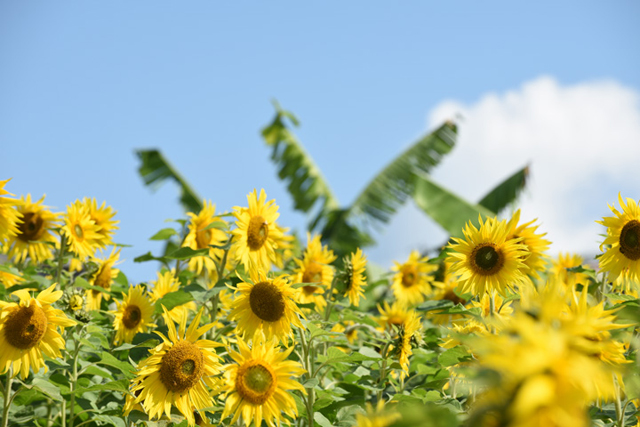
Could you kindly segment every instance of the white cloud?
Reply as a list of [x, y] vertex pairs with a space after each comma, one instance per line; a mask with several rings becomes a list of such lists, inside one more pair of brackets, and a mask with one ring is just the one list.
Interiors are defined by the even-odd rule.
[[[527, 163], [532, 167], [528, 190], [520, 200], [523, 220], [539, 218], [540, 230], [548, 233], [553, 253], [568, 250], [592, 255], [598, 251], [597, 243], [604, 228], [594, 222], [609, 213], [607, 203], [616, 203], [619, 190], [624, 196], [640, 200], [640, 93], [613, 81], [596, 81], [564, 86], [551, 77], [540, 77], [506, 93], [488, 93], [470, 106], [454, 100], [442, 102], [429, 113], [429, 129], [433, 128], [445, 120], [460, 116], [458, 143], [453, 152], [444, 159], [433, 175], [440, 183], [472, 201], [477, 201], [492, 187]], [[407, 238], [413, 240], [413, 246], [425, 246], [408, 232], [423, 223], [418, 212], [402, 212], [402, 220], [394, 222], [381, 240]], [[406, 240], [403, 244], [387, 244], [395, 252], [386, 255], [396, 259], [405, 257]]]

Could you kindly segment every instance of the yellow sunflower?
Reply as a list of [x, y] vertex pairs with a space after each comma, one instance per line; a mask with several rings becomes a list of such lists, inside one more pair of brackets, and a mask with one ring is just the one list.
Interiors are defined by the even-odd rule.
[[152, 350], [150, 356], [140, 363], [132, 391], [136, 397], [133, 404], [140, 403], [151, 419], [161, 418], [164, 413], [170, 418], [172, 404], [188, 419], [189, 426], [196, 426], [196, 417], [194, 413], [215, 405], [207, 386], [216, 393], [221, 384], [214, 377], [220, 374], [220, 358], [213, 349], [221, 345], [213, 341], [197, 339], [214, 326], [213, 323], [199, 327], [202, 311], [198, 312], [188, 328], [186, 326], [186, 317], [182, 320], [177, 330], [166, 309], [164, 315], [168, 328], [168, 338], [157, 331], [163, 342]]
[[588, 277], [585, 273], [569, 272], [567, 269], [580, 266], [584, 264], [583, 258], [577, 254], [565, 253], [560, 252], [556, 260], [552, 261], [552, 267], [551, 271], [553, 275], [555, 275], [560, 282], [565, 284], [571, 289], [575, 288], [575, 284], [588, 284]]
[[228, 320], [237, 320], [237, 328], [241, 336], [248, 340], [253, 339], [257, 332], [262, 332], [268, 340], [275, 336], [282, 342], [287, 342], [292, 335], [292, 326], [303, 328], [299, 316], [304, 317], [294, 300], [295, 292], [285, 275], [270, 279], [261, 271], [251, 270], [251, 283], [240, 282], [237, 287], [239, 295], [234, 299]]
[[518, 209], [509, 221], [507, 225], [509, 232], [508, 239], [514, 239], [521, 238], [520, 243], [526, 246], [528, 254], [524, 260], [524, 264], [528, 267], [527, 273], [536, 279], [540, 279], [539, 272], [545, 271], [547, 262], [550, 257], [545, 253], [549, 248], [551, 242], [543, 238], [547, 233], [539, 234], [535, 233], [539, 225], [533, 225], [536, 219], [526, 223], [518, 225], [520, 218], [520, 209]]
[[236, 259], [244, 265], [245, 269], [258, 268], [267, 271], [271, 268], [271, 264], [278, 262], [276, 253], [277, 243], [281, 238], [282, 231], [275, 222], [279, 216], [278, 207], [273, 200], [266, 202], [266, 194], [262, 188], [259, 199], [255, 190], [247, 196], [249, 208], [234, 207], [237, 228], [233, 231], [235, 248], [234, 252]]
[[101, 248], [114, 244], [113, 239], [113, 235], [119, 227], [115, 226], [121, 221], [113, 220], [113, 218], [117, 212], [111, 207], [106, 205], [105, 200], [99, 207], [95, 198], [84, 198], [81, 204], [88, 208], [90, 217], [95, 223], [99, 227], [98, 234], [99, 235], [98, 242]]
[[307, 237], [308, 243], [302, 260], [294, 259], [298, 267], [294, 271], [292, 276], [295, 283], [310, 283], [298, 289], [297, 301], [302, 304], [314, 303], [317, 311], [322, 312], [327, 304], [324, 295], [327, 289], [330, 288], [334, 275], [334, 270], [329, 264], [333, 262], [336, 258], [332, 251], [322, 244], [319, 235], [315, 235], [312, 239], [308, 232]]
[[[7, 238], [11, 236], [17, 236], [19, 229], [18, 227], [21, 222], [22, 215], [13, 207], [18, 203], [15, 199], [7, 197], [0, 197], [0, 244]], [[4, 196], [7, 195], [12, 196], [14, 195], [3, 188], [10, 179], [0, 181], [0, 196]]]
[[62, 311], [50, 306], [62, 296], [63, 291], [55, 291], [55, 284], [40, 293], [34, 299], [26, 289], [16, 291], [11, 294], [19, 298], [19, 303], [8, 303], [0, 300], [0, 374], [4, 374], [13, 365], [14, 376], [18, 371], [23, 379], [28, 378], [30, 367], [36, 373], [43, 367], [47, 371], [42, 354], [52, 358], [61, 358], [60, 349], [65, 348], [65, 342], [60, 333], [64, 327], [74, 326], [76, 322], [66, 317]]
[[239, 352], [229, 349], [229, 355], [236, 362], [225, 366], [225, 383], [224, 390], [226, 398], [226, 404], [222, 415], [222, 419], [234, 414], [230, 424], [234, 424], [241, 415], [245, 426], [249, 427], [252, 421], [255, 427], [261, 427], [263, 419], [271, 427], [279, 426], [283, 423], [290, 426], [290, 420], [282, 416], [282, 411], [294, 420], [298, 413], [291, 391], [296, 390], [304, 392], [303, 386], [293, 378], [298, 378], [306, 372], [298, 362], [286, 360], [294, 347], [280, 351], [276, 340], [265, 341], [254, 341], [252, 349], [242, 339], [238, 340]]
[[[433, 282], [433, 292], [430, 296], [430, 300], [446, 300], [450, 301], [455, 305], [462, 304], [463, 306], [467, 305], [467, 301], [461, 297], [460, 287], [456, 276], [451, 271], [451, 263], [445, 262], [443, 265], [443, 277], [442, 282], [436, 281]], [[427, 317], [435, 324], [439, 325], [446, 324], [450, 324], [464, 317], [462, 314], [443, 314], [438, 311], [432, 311], [427, 313]]]
[[102, 236], [99, 234], [100, 228], [91, 217], [88, 207], [78, 202], [75, 202], [67, 207], [67, 211], [65, 217], [65, 223], [62, 230], [66, 237], [69, 248], [75, 255], [82, 259], [93, 256], [96, 250], [101, 247], [101, 242]]
[[385, 427], [389, 426], [401, 418], [401, 414], [393, 410], [388, 410], [385, 406], [384, 400], [378, 400], [377, 404], [375, 407], [368, 403], [366, 405], [366, 414], [360, 413], [356, 413], [356, 423], [354, 427]]
[[287, 227], [282, 227], [276, 223], [275, 226], [278, 231], [275, 235], [274, 239], [274, 243], [276, 248], [276, 258], [274, 262], [274, 265], [279, 268], [282, 269], [287, 261], [293, 257], [294, 242], [295, 240], [294, 236], [287, 234], [290, 229]]
[[0, 267], [0, 285], [4, 286], [5, 288], [9, 288], [14, 286], [24, 280], [24, 278], [18, 274], [11, 273], [10, 271], [1, 269], [5, 267]]
[[[98, 266], [98, 271], [89, 278], [89, 282], [91, 285], [103, 288], [107, 291], [110, 291], [112, 282], [119, 275], [119, 270], [113, 267], [119, 261], [120, 249], [116, 250], [114, 247], [110, 255], [107, 259], [92, 259]], [[91, 289], [86, 291], [87, 310], [100, 310], [102, 298], [108, 301], [110, 298], [110, 294]]]
[[17, 206], [17, 210], [21, 215], [22, 224], [21, 222], [18, 227], [18, 233], [14, 236], [10, 236], [8, 243], [8, 256], [14, 259], [17, 263], [24, 261], [28, 257], [35, 263], [40, 263], [53, 257], [52, 249], [58, 244], [56, 237], [52, 233], [52, 229], [58, 225], [57, 223], [59, 214], [50, 212], [47, 206], [42, 205], [44, 200], [44, 196], [35, 203], [31, 202], [31, 195], [29, 194], [25, 197], [21, 197]]
[[[169, 293], [178, 291], [180, 287], [180, 282], [171, 271], [167, 271], [162, 274], [158, 272], [158, 277], [157, 281], [153, 282], [154, 285], [150, 295], [152, 303], [155, 303], [167, 294]], [[196, 311], [197, 307], [194, 301], [189, 302], [175, 307], [168, 312], [172, 321], [176, 323], [181, 323], [183, 317], [188, 318], [189, 313]]]
[[465, 238], [453, 238], [456, 244], [449, 244], [450, 251], [447, 261], [452, 263], [452, 272], [460, 275], [459, 280], [462, 287], [461, 292], [481, 296], [496, 291], [506, 297], [506, 290], [527, 282], [526, 272], [528, 267], [523, 263], [528, 254], [525, 246], [517, 239], [509, 239], [509, 231], [505, 220], [499, 221], [490, 218], [485, 222], [479, 217], [480, 228], [478, 229], [470, 221], [463, 231]]
[[403, 326], [409, 317], [410, 311], [405, 304], [398, 301], [394, 302], [391, 306], [385, 301], [383, 303], [384, 307], [378, 305], [378, 309], [380, 316], [377, 321], [380, 325], [380, 330], [385, 331], [383, 330], [393, 331], [394, 326], [401, 328]]
[[632, 280], [640, 281], [640, 209], [637, 202], [628, 197], [626, 205], [619, 193], [619, 203], [623, 212], [619, 212], [614, 206], [609, 206], [612, 211], [615, 215], [614, 217], [604, 217], [602, 221], [595, 221], [607, 227], [607, 236], [600, 247], [601, 251], [606, 246], [607, 248], [604, 254], [599, 259], [601, 270], [608, 272], [610, 281], [615, 281], [622, 272], [627, 269]]
[[227, 234], [219, 228], [206, 228], [215, 222], [224, 222], [220, 217], [215, 215], [215, 205], [204, 200], [202, 209], [198, 215], [190, 212], [186, 215], [190, 216], [189, 231], [182, 246], [189, 247], [194, 250], [201, 249], [209, 249], [208, 254], [191, 258], [188, 265], [189, 269], [197, 274], [201, 274], [204, 268], [210, 273], [216, 271], [215, 259], [221, 260], [224, 250], [209, 247], [212, 245], [221, 246], [228, 241]]
[[422, 257], [418, 251], [412, 251], [407, 261], [403, 264], [396, 262], [394, 267], [392, 267], [392, 271], [398, 272], [394, 275], [391, 287], [396, 299], [406, 304], [413, 305], [422, 303], [425, 299], [425, 295], [431, 291], [431, 283], [433, 279], [429, 275], [437, 270], [438, 266], [434, 264], [427, 264], [428, 257]]
[[116, 300], [117, 311], [111, 313], [115, 314], [114, 323], [114, 327], [116, 334], [114, 344], [127, 343], [131, 343], [135, 335], [139, 332], [146, 332], [151, 328], [157, 326], [151, 322], [154, 312], [154, 308], [142, 286], [138, 285], [134, 287], [130, 286], [127, 294], [122, 293], [123, 299], [122, 303]]
[[358, 248], [356, 253], [352, 253], [345, 263], [345, 271], [343, 279], [347, 295], [351, 304], [357, 307], [359, 306], [360, 297], [364, 295], [364, 291], [363, 287], [366, 286], [366, 280], [364, 275], [367, 261], [360, 248]]
[[398, 350], [398, 356], [400, 364], [402, 368], [401, 377], [403, 378], [409, 374], [409, 358], [412, 354], [412, 342], [416, 341], [420, 341], [419, 334], [421, 327], [421, 317], [418, 316], [416, 310], [411, 310], [406, 320], [405, 320], [399, 333], [400, 337], [399, 338], [400, 344]]

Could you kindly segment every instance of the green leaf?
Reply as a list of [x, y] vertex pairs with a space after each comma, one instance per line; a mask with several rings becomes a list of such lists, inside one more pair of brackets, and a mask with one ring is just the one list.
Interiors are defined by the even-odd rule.
[[31, 386], [35, 389], [50, 397], [55, 400], [59, 401], [63, 400], [61, 395], [60, 390], [57, 386], [50, 382], [44, 380], [40, 378], [35, 378], [32, 383]]
[[417, 177], [417, 182], [414, 195], [414, 200], [417, 206], [433, 219], [452, 236], [459, 237], [463, 235], [462, 230], [468, 221], [471, 221], [474, 225], [478, 226], [478, 215], [485, 217], [495, 217], [494, 213], [481, 206], [474, 205], [465, 200], [436, 183], [427, 174], [422, 174]]
[[455, 346], [455, 347], [448, 349], [444, 352], [438, 356], [438, 361], [441, 366], [446, 367], [455, 365], [459, 363], [471, 360], [472, 356], [466, 348], [462, 346]]
[[179, 291], [168, 293], [155, 303], [155, 313], [159, 314], [163, 313], [162, 306], [164, 306], [167, 310], [171, 310], [175, 307], [182, 305], [189, 302], [193, 300], [193, 298], [190, 294], [180, 290]]
[[527, 183], [529, 174], [529, 167], [525, 166], [524, 168], [518, 171], [499, 184], [484, 197], [481, 200], [478, 204], [479, 205], [496, 214], [500, 213], [505, 208], [511, 203], [513, 203], [524, 189]]
[[186, 211], [199, 212], [202, 208], [202, 200], [175, 169], [169, 163], [158, 150], [153, 149], [149, 150], [139, 150], [136, 152], [141, 162], [139, 173], [145, 184], [155, 189], [159, 187], [165, 180], [172, 180], [178, 184], [181, 190], [180, 201]]
[[322, 427], [333, 427], [332, 423], [320, 412], [315, 412], [314, 415], [314, 420]]
[[165, 228], [160, 230], [149, 239], [152, 240], [166, 240], [177, 234], [176, 230], [172, 228]]
[[195, 250], [189, 247], [181, 247], [175, 251], [165, 257], [169, 259], [186, 260], [198, 256], [202, 256], [208, 254], [209, 250], [208, 248], [198, 249]]
[[453, 302], [448, 300], [429, 300], [417, 306], [416, 310], [421, 311], [428, 311], [439, 310], [449, 308], [454, 306]]
[[298, 121], [292, 113], [282, 110], [275, 101], [274, 106], [276, 110], [276, 115], [271, 123], [262, 129], [262, 135], [267, 145], [273, 148], [271, 158], [278, 169], [278, 175], [280, 179], [288, 183], [288, 190], [294, 201], [294, 208], [304, 212], [309, 212], [319, 201], [321, 214], [339, 207], [338, 201], [325, 180], [319, 168], [288, 127], [285, 119], [289, 120], [294, 126], [298, 126]]
[[102, 352], [100, 356], [102, 360], [100, 360], [95, 363], [105, 365], [113, 367], [117, 369], [124, 374], [126, 378], [134, 378], [134, 369], [132, 365], [127, 362], [120, 361], [108, 352]]
[[157, 257], [153, 256], [151, 252], [147, 252], [146, 254], [134, 258], [134, 262], [137, 263], [145, 262], [150, 261], [156, 261], [165, 262], [165, 258], [163, 257]]

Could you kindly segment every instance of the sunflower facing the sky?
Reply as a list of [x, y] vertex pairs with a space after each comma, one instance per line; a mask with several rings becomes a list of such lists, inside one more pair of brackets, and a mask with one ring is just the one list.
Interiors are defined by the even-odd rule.
[[51, 212], [47, 207], [42, 204], [44, 200], [44, 196], [36, 202], [32, 202], [30, 193], [25, 197], [21, 197], [17, 205], [17, 211], [20, 213], [22, 222], [18, 226], [18, 231], [17, 235], [9, 237], [8, 246], [9, 247], [8, 256], [14, 259], [17, 263], [24, 261], [28, 257], [35, 263], [40, 263], [53, 257], [52, 250], [57, 243], [57, 239], [52, 233], [52, 229], [58, 225], [57, 223], [59, 214]]
[[211, 247], [210, 245], [222, 246], [228, 240], [227, 235], [222, 229], [214, 227], [207, 228], [217, 222], [224, 222], [221, 218], [215, 215], [215, 205], [210, 201], [203, 200], [203, 209], [197, 215], [190, 212], [186, 214], [190, 217], [189, 227], [189, 232], [184, 240], [183, 247], [189, 247], [194, 250], [201, 249], [209, 249], [209, 253], [205, 255], [192, 257], [189, 261], [189, 269], [200, 275], [205, 268], [210, 274], [215, 272], [216, 268], [214, 258], [221, 259], [223, 250]]
[[196, 426], [196, 413], [214, 405], [211, 390], [217, 392], [220, 386], [215, 377], [220, 374], [220, 358], [213, 349], [221, 345], [213, 341], [198, 339], [215, 325], [213, 323], [199, 327], [202, 311], [198, 312], [188, 328], [186, 326], [187, 319], [183, 318], [177, 330], [166, 309], [164, 315], [168, 328], [168, 337], [156, 331], [163, 341], [151, 351], [151, 355], [139, 364], [137, 376], [133, 381], [132, 394], [137, 397], [132, 404], [139, 403], [143, 406], [150, 419], [159, 418], [165, 413], [170, 418], [172, 404], [180, 411], [188, 421], [189, 426]]
[[297, 266], [292, 277], [295, 283], [309, 283], [298, 289], [298, 297], [297, 301], [302, 304], [314, 303], [317, 311], [322, 311], [326, 305], [326, 301], [324, 295], [327, 289], [330, 288], [334, 275], [334, 270], [330, 265], [336, 258], [332, 251], [322, 244], [319, 235], [315, 235], [312, 239], [308, 232], [307, 237], [308, 243], [302, 260], [295, 259]]
[[601, 251], [606, 246], [605, 252], [600, 258], [600, 268], [608, 273], [609, 281], [614, 281], [626, 270], [632, 280], [640, 281], [640, 208], [635, 200], [627, 197], [626, 204], [619, 193], [619, 203], [623, 212], [618, 211], [614, 206], [609, 206], [615, 216], [611, 217], [604, 217], [602, 221], [595, 221], [607, 227], [607, 236], [600, 247]]
[[[151, 291], [151, 300], [154, 304], [167, 294], [169, 293], [178, 291], [180, 287], [180, 282], [174, 275], [172, 271], [166, 271], [163, 273], [158, 272], [158, 279], [153, 283], [154, 285]], [[195, 301], [191, 301], [175, 307], [168, 311], [168, 314], [173, 322], [177, 323], [181, 323], [183, 317], [188, 318], [189, 312], [195, 312], [197, 308]]]
[[435, 272], [439, 267], [435, 264], [427, 264], [428, 258], [422, 257], [418, 251], [412, 251], [407, 261], [403, 264], [395, 262], [395, 266], [391, 270], [397, 272], [394, 276], [391, 288], [396, 299], [406, 304], [415, 305], [423, 302], [426, 296], [431, 290], [430, 282], [433, 281], [429, 274]]
[[0, 181], [0, 245], [8, 237], [17, 235], [19, 231], [18, 227], [21, 222], [22, 215], [13, 207], [18, 203], [15, 199], [8, 197], [1, 197], [7, 195], [12, 196], [14, 195], [3, 188], [10, 179]]
[[[116, 250], [114, 247], [110, 255], [107, 259], [92, 259], [98, 264], [98, 269], [89, 279], [89, 283], [94, 286], [100, 287], [110, 292], [112, 282], [119, 275], [119, 270], [113, 267], [118, 261], [120, 253], [120, 249]], [[103, 296], [107, 302], [110, 298], [109, 293], [104, 293], [97, 290], [89, 289], [86, 291], [87, 309], [90, 310], [99, 310]]]
[[116, 301], [117, 310], [115, 311], [114, 326], [116, 333], [114, 344], [127, 343], [131, 343], [135, 335], [140, 332], [146, 332], [152, 327], [157, 326], [152, 323], [152, 317], [154, 313], [154, 307], [144, 289], [141, 285], [134, 286], [130, 286], [127, 294], [123, 294], [123, 302]]
[[256, 268], [268, 271], [273, 263], [277, 263], [277, 241], [281, 240], [282, 229], [278, 227], [275, 222], [279, 216], [278, 207], [273, 199], [266, 203], [266, 194], [262, 188], [259, 198], [255, 190], [247, 196], [249, 208], [234, 207], [234, 214], [237, 227], [232, 233], [234, 237], [234, 252], [236, 259], [244, 265], [246, 270]]
[[486, 293], [492, 293], [496, 291], [505, 297], [507, 290], [527, 281], [526, 273], [528, 268], [524, 263], [528, 254], [526, 246], [520, 243], [520, 239], [509, 239], [510, 230], [507, 226], [506, 220], [499, 221], [492, 217], [484, 221], [479, 217], [480, 228], [476, 228], [471, 222], [463, 229], [464, 239], [454, 237], [455, 244], [449, 244], [450, 251], [447, 261], [452, 263], [451, 269], [453, 273], [460, 275], [459, 280], [462, 286], [461, 293], [470, 293], [481, 297]]
[[62, 229], [66, 237], [69, 248], [75, 255], [81, 259], [93, 256], [96, 250], [101, 247], [101, 241], [100, 228], [92, 218], [91, 219], [89, 208], [78, 201], [68, 206], [65, 216], [65, 223]]
[[226, 396], [226, 404], [222, 415], [222, 419], [234, 414], [230, 424], [234, 424], [241, 417], [245, 426], [250, 427], [252, 420], [255, 427], [261, 427], [263, 419], [271, 427], [279, 426], [283, 423], [289, 425], [289, 420], [282, 415], [283, 412], [294, 420], [297, 415], [297, 407], [291, 391], [298, 390], [304, 393], [304, 387], [293, 378], [298, 378], [306, 372], [299, 362], [286, 360], [295, 347], [291, 347], [281, 352], [275, 340], [255, 340], [251, 348], [240, 338], [238, 342], [239, 352], [229, 349], [229, 354], [235, 363], [230, 364], [225, 366], [225, 385], [223, 389]]
[[345, 287], [345, 291], [351, 304], [357, 307], [359, 306], [360, 297], [364, 295], [364, 286], [366, 286], [366, 280], [364, 275], [367, 261], [360, 248], [358, 248], [357, 251], [345, 259], [345, 270], [342, 276], [342, 280]]
[[292, 335], [292, 326], [303, 328], [299, 316], [304, 317], [295, 301], [295, 290], [284, 275], [270, 279], [261, 271], [251, 270], [251, 283], [240, 282], [236, 287], [239, 294], [232, 303], [228, 319], [237, 321], [237, 328], [240, 335], [248, 340], [254, 339], [256, 333], [262, 332], [267, 340], [275, 336], [280, 341], [286, 343]]
[[26, 289], [19, 290], [11, 294], [19, 298], [19, 303], [0, 302], [0, 374], [4, 374], [12, 365], [14, 374], [20, 372], [20, 376], [25, 380], [29, 374], [30, 367], [36, 373], [43, 367], [47, 370], [43, 357], [43, 353], [50, 358], [61, 358], [60, 349], [65, 348], [65, 342], [60, 333], [64, 327], [74, 326], [76, 322], [66, 317], [62, 311], [50, 306], [62, 296], [63, 291], [55, 291], [55, 284], [40, 292], [36, 298], [32, 297]]

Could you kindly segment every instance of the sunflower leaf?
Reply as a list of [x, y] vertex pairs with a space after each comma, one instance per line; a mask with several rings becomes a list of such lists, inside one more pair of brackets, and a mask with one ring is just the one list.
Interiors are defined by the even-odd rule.
[[481, 215], [486, 218], [495, 216], [495, 214], [482, 206], [474, 205], [436, 183], [426, 174], [417, 175], [417, 181], [414, 194], [414, 200], [417, 206], [433, 219], [452, 236], [459, 237], [463, 235], [462, 230], [468, 221], [471, 221], [474, 225], [478, 226], [478, 216]]
[[176, 307], [187, 303], [193, 300], [193, 297], [188, 293], [180, 290], [178, 291], [172, 292], [165, 295], [159, 300], [155, 303], [155, 314], [163, 314], [163, 305], [168, 311]]
[[489, 192], [486, 196], [482, 198], [478, 204], [483, 207], [496, 214], [500, 213], [505, 208], [511, 203], [514, 202], [525, 187], [528, 180], [529, 172], [529, 166], [525, 166], [524, 168], [518, 171], [506, 179]]
[[141, 164], [138, 170], [145, 184], [155, 189], [161, 185], [167, 180], [174, 180], [180, 187], [181, 194], [180, 201], [186, 212], [199, 212], [202, 208], [202, 204], [201, 199], [177, 171], [167, 161], [159, 150], [152, 149], [150, 150], [138, 150], [136, 153], [140, 160]]
[[166, 240], [177, 234], [176, 230], [172, 228], [165, 228], [160, 230], [151, 237], [148, 239], [153, 240]]
[[198, 249], [194, 249], [184, 246], [186, 247], [181, 247], [175, 251], [165, 257], [169, 259], [182, 260], [186, 260], [198, 256], [202, 256], [208, 254], [209, 250], [208, 248]]

